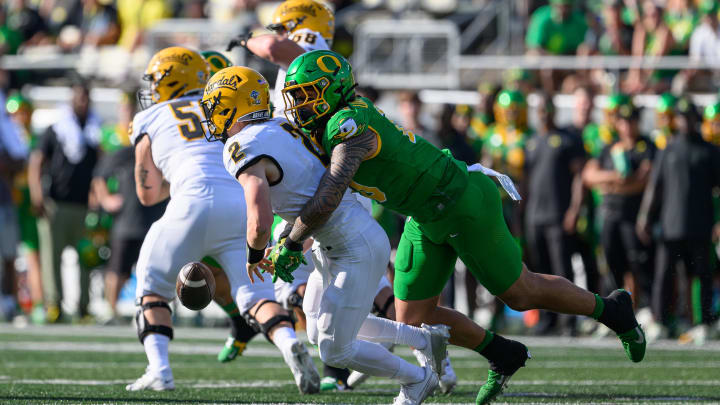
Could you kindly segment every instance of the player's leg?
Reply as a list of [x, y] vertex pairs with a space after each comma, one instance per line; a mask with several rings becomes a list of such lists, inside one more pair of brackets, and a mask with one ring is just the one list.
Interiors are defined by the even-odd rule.
[[690, 329], [679, 337], [679, 342], [683, 344], [693, 342], [697, 345], [702, 345], [708, 337], [709, 331], [709, 326], [715, 319], [712, 309], [712, 273], [710, 261], [710, 240], [698, 238], [681, 241], [684, 248], [685, 252], [682, 256], [690, 281], [692, 316], [694, 327]]
[[[376, 321], [399, 324], [378, 318], [367, 318], [374, 298], [373, 292], [381, 279], [389, 256], [389, 244], [383, 229], [376, 225], [370, 227], [344, 246], [332, 246], [332, 258], [328, 257], [328, 247], [322, 247], [321, 252], [328, 264], [322, 271], [325, 289], [322, 296], [317, 324], [319, 353], [323, 361], [334, 367], [345, 367], [375, 376], [393, 378], [402, 384], [401, 396], [416, 400], [424, 398], [437, 383], [437, 377], [429, 365], [423, 368], [413, 365], [394, 355], [381, 345], [358, 339], [360, 331]], [[430, 337], [431, 333], [418, 328], [403, 327], [411, 333], [399, 334], [391, 330], [387, 337], [398, 339], [397, 343], [411, 343], [430, 351], [434, 348], [443, 352], [438, 356], [441, 360], [445, 353], [444, 338], [437, 333], [432, 334], [444, 342], [435, 343]], [[371, 332], [364, 331], [365, 336], [379, 337], [380, 327]]]
[[208, 207], [199, 200], [185, 200], [178, 197], [170, 202], [163, 217], [152, 225], [143, 242], [136, 267], [136, 272], [138, 280], [136, 294], [139, 306], [136, 318], [136, 324], [140, 341], [143, 345], [147, 356], [149, 365], [144, 375], [125, 388], [130, 391], [174, 389], [172, 372], [170, 368], [168, 347], [173, 335], [168, 301], [175, 297], [175, 287], [177, 275], [182, 266], [203, 256], [207, 222]]
[[228, 244], [226, 249], [212, 254], [225, 271], [235, 301], [245, 320], [257, 332], [261, 333], [279, 349], [293, 374], [300, 393], [307, 394], [318, 392], [320, 384], [320, 377], [304, 344], [297, 339], [293, 325], [294, 321], [289, 312], [282, 307], [275, 299], [274, 287], [270, 277], [265, 277], [265, 281], [259, 280], [251, 284], [244, 270], [246, 259], [246, 253], [244, 249], [237, 249], [238, 246], [245, 246], [244, 239], [239, 243]]
[[[44, 204], [45, 215], [38, 219], [38, 229], [40, 245], [42, 282], [45, 304], [47, 307], [46, 320], [51, 323], [57, 322], [62, 319], [61, 307], [62, 291], [62, 283], [60, 267], [61, 265], [61, 256], [65, 247], [64, 240], [61, 240], [64, 234], [57, 223], [57, 204], [50, 200]], [[78, 224], [71, 224], [76, 227]]]

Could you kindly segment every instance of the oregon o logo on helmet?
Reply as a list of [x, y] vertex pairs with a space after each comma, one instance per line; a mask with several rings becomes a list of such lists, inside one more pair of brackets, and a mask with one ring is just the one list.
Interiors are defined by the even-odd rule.
[[[340, 60], [339, 62], [338, 58], [333, 55], [327, 54], [325, 54], [318, 58], [316, 64], [317, 62], [318, 67], [324, 72], [329, 73], [334, 73], [336, 69], [340, 67], [341, 65]], [[335, 67], [332, 69], [328, 68], [326, 63], [324, 60], [325, 58], [329, 58], [335, 63]]]

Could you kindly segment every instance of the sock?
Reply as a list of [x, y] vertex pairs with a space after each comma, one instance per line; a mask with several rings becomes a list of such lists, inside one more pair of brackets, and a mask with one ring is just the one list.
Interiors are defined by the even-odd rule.
[[331, 377], [342, 382], [343, 385], [347, 386], [347, 379], [350, 374], [350, 370], [346, 368], [338, 368], [334, 367], [324, 364], [324, 368], [323, 373], [325, 377]]
[[608, 297], [604, 298], [596, 294], [596, 308], [591, 316], [612, 330], [616, 333], [624, 333], [638, 326], [632, 311], [632, 302], [627, 302], [629, 298], [623, 290], [614, 290]]
[[355, 340], [353, 343], [352, 354], [347, 364], [348, 368], [373, 376], [380, 377], [387, 377], [395, 379], [404, 384], [415, 383], [424, 379], [425, 375], [424, 368], [414, 365], [391, 353], [381, 345], [363, 340]]
[[230, 318], [241, 315], [239, 309], [234, 301], [231, 301], [229, 304], [225, 305], [221, 305], [221, 307]]
[[381, 318], [371, 315], [369, 315], [362, 324], [357, 336], [358, 339], [376, 343], [389, 342], [389, 343], [409, 345], [418, 349], [424, 349], [427, 343], [422, 329], [386, 319]]
[[244, 343], [248, 342], [259, 333], [251, 327], [241, 315], [231, 316], [231, 335], [237, 340]]
[[494, 333], [488, 330], [486, 330], [485, 336], [482, 342], [475, 348], [473, 350], [482, 355], [486, 357], [484, 353], [483, 355], [483, 352], [493, 339], [494, 335]]
[[282, 351], [290, 350], [291, 346], [297, 342], [297, 338], [293, 329], [289, 327], [279, 327], [274, 330], [272, 339], [274, 344]]
[[143, 344], [149, 363], [149, 368], [152, 372], [165, 378], [172, 378], [172, 372], [169, 363], [168, 347], [170, 339], [167, 336], [155, 333], [151, 333], [145, 337]]

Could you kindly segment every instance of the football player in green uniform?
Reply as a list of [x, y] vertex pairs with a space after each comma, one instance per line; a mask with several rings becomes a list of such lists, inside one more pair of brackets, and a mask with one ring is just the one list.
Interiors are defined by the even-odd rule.
[[[269, 256], [276, 277], [292, 280], [292, 272], [302, 260], [301, 243], [333, 213], [348, 187], [402, 214], [409, 216], [396, 256], [395, 290], [397, 319], [409, 324], [441, 322], [451, 326], [451, 343], [477, 351], [491, 362], [488, 380], [478, 393], [477, 403], [488, 403], [500, 393], [508, 380], [530, 357], [525, 345], [485, 330], [458, 311], [437, 306], [439, 294], [452, 273], [456, 259], [460, 257], [475, 277], [490, 291], [516, 310], [539, 308], [565, 313], [591, 316], [618, 333], [628, 357], [635, 362], [643, 360], [646, 344], [643, 333], [634, 316], [630, 295], [621, 289], [604, 298], [581, 289], [562, 277], [530, 272], [522, 262], [520, 250], [503, 220], [500, 194], [493, 180], [481, 171], [469, 171], [466, 165], [422, 139], [394, 124], [367, 99], [354, 96], [355, 83], [350, 65], [341, 55], [330, 51], [313, 51], [300, 56], [289, 67], [283, 91], [289, 117], [312, 137], [330, 156], [330, 162], [314, 196], [304, 206], [285, 242]], [[507, 188], [516, 193], [511, 185]]]

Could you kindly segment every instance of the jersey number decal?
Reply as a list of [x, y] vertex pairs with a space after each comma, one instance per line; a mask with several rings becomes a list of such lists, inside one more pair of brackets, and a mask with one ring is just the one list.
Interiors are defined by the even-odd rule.
[[184, 123], [179, 124], [178, 128], [182, 137], [189, 141], [190, 141], [204, 137], [204, 131], [201, 122], [201, 118], [194, 112], [185, 110], [189, 108], [197, 108], [198, 106], [197, 102], [186, 100], [173, 102], [169, 104], [175, 117]]
[[235, 142], [231, 144], [229, 149], [232, 160], [236, 163], [245, 158], [245, 156], [244, 152], [240, 151], [240, 146], [238, 142]]
[[[303, 42], [305, 42], [311, 45], [315, 43], [317, 38], [316, 35], [308, 33], [306, 34], [299, 33], [301, 34], [297, 34], [292, 37], [292, 40], [296, 42], [296, 43]], [[304, 41], [303, 41], [303, 37], [304, 35]]]
[[329, 164], [330, 160], [328, 155], [327, 155], [309, 138], [299, 130], [297, 128], [286, 122], [280, 124], [281, 128], [288, 132], [292, 136], [297, 139], [298, 137], [302, 142], [304, 147], [312, 154], [318, 158], [326, 168]]
[[386, 202], [386, 194], [376, 187], [370, 187], [359, 184], [351, 180], [350, 186], [353, 190], [357, 192], [363, 196], [377, 201], [380, 203]]

